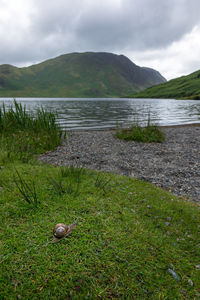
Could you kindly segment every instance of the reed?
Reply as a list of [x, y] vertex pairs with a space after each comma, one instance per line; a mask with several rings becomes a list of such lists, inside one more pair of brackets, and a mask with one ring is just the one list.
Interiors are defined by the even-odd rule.
[[38, 131], [42, 130], [40, 129], [52, 131], [53, 130], [57, 130], [59, 126], [56, 123], [56, 117], [54, 113], [45, 111], [43, 107], [39, 108], [35, 114], [32, 113], [34, 112], [27, 112], [25, 104], [24, 106], [20, 103], [18, 103], [15, 99], [13, 103], [14, 104], [11, 104], [7, 111], [4, 102], [1, 108], [0, 106], [0, 132], [3, 133], [11, 131], [15, 131], [19, 130], [30, 129]]
[[155, 142], [160, 143], [165, 141], [165, 136], [163, 132], [159, 129], [159, 127], [152, 123], [149, 112], [148, 115], [147, 125], [143, 127], [140, 125], [138, 121], [136, 121], [128, 128], [117, 128], [115, 135], [115, 137], [129, 141], [130, 140], [138, 142], [150, 143]]
[[42, 107], [37, 110], [35, 114], [27, 111], [26, 107], [14, 100], [14, 101], [7, 110], [4, 103], [0, 109], [0, 143], [1, 147], [4, 151], [9, 159], [12, 159], [12, 157], [17, 158], [23, 161], [29, 160], [34, 154], [38, 154], [46, 151], [54, 149], [56, 146], [60, 145], [63, 132], [60, 127], [56, 122], [56, 116], [54, 113], [45, 111]]
[[81, 181], [81, 177], [83, 176], [85, 172], [84, 168], [80, 167], [75, 167], [72, 165], [68, 167], [64, 166], [60, 168], [60, 175], [61, 177], [72, 178], [72, 180], [76, 182], [80, 182]]
[[33, 181], [30, 183], [25, 180], [20, 174], [16, 169], [16, 177], [14, 174], [13, 180], [18, 190], [18, 191], [23, 198], [27, 203], [32, 205], [36, 207], [37, 207], [38, 203], [38, 198], [35, 185], [35, 182]]
[[106, 189], [110, 181], [110, 177], [108, 180], [103, 176], [104, 175], [98, 174], [95, 181], [94, 186], [99, 189], [102, 190], [105, 195], [106, 193]]

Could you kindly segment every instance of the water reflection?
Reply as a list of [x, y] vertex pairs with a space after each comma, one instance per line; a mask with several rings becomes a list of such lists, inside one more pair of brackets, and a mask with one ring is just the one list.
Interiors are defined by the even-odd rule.
[[[125, 126], [129, 125], [137, 119], [143, 125], [147, 123], [149, 112], [152, 121], [160, 125], [170, 125], [196, 123], [200, 123], [200, 101], [186, 100], [183, 101], [170, 99], [122, 99], [118, 98], [114, 99], [81, 99], [31, 98], [24, 98], [16, 100], [26, 105], [27, 109], [35, 110], [42, 105], [47, 110], [59, 113], [58, 114], [58, 122], [60, 122], [63, 128], [70, 129], [93, 129], [97, 128], [99, 129], [115, 127], [118, 124]], [[13, 99], [4, 99], [0, 98], [0, 106], [4, 102], [7, 108], [12, 103]]]

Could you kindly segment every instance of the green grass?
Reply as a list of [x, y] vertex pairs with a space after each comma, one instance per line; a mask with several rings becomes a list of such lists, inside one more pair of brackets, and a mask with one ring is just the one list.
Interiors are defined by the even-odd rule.
[[139, 98], [166, 98], [187, 99], [194, 99], [199, 100], [200, 98], [200, 70], [189, 75], [180, 77], [169, 81], [165, 83], [154, 86], [138, 93], [130, 95], [128, 95], [128, 97]]
[[34, 154], [38, 154], [43, 152], [49, 150], [53, 149], [61, 143], [62, 132], [60, 126], [56, 122], [55, 116], [52, 112], [47, 112], [41, 107], [35, 114], [27, 112], [26, 107], [18, 103], [14, 100], [13, 104], [6, 111], [4, 104], [0, 109], [0, 140], [1, 154], [4, 158], [4, 160], [8, 159], [8, 161], [18, 159], [22, 161], [27, 161], [32, 158]]
[[[110, 299], [196, 299], [200, 296], [199, 285], [200, 271], [196, 268], [199, 264], [199, 223], [200, 211], [196, 205], [178, 199], [174, 196], [147, 183], [131, 178], [110, 174], [100, 173], [109, 182], [105, 191], [95, 186], [99, 173], [85, 170], [81, 175], [79, 192], [76, 196], [67, 192], [59, 195], [48, 178], [58, 179], [60, 175], [60, 168], [35, 164], [25, 164], [15, 163], [15, 167], [26, 182], [35, 182], [39, 205], [35, 207], [28, 204], [22, 197], [12, 179], [14, 171], [12, 164], [7, 164], [1, 171], [0, 195], [1, 199], [0, 213], [1, 217], [0, 270], [1, 281], [0, 299], [15, 299], [20, 296], [24, 299]], [[69, 224], [80, 220], [70, 236], [56, 244], [52, 243], [53, 236], [52, 231], [55, 224], [61, 222]], [[177, 280], [169, 273], [168, 269], [172, 269], [178, 275], [181, 280]], [[66, 188], [69, 180], [64, 176], [63, 184]], [[76, 176], [70, 179], [76, 188]]]
[[[42, 164], [32, 158], [27, 164], [19, 161], [17, 156], [13, 156], [13, 160], [5, 160], [0, 149], [0, 287], [0, 299], [179, 299], [199, 299], [200, 295], [199, 283], [200, 275], [200, 262], [199, 258], [200, 244], [200, 211], [198, 205], [183, 199], [178, 198], [148, 183], [128, 177], [71, 167], [55, 167]], [[68, 224], [77, 222], [76, 228], [72, 232], [70, 236], [57, 243], [52, 243], [53, 237], [52, 231], [55, 225], [61, 222]], [[170, 271], [174, 271], [179, 280], [173, 277]], [[34, 195], [30, 202], [25, 197]], [[22, 187], [26, 187], [22, 193]]]
[[129, 141], [130, 140], [138, 142], [150, 143], [155, 142], [160, 143], [164, 141], [165, 137], [164, 133], [160, 130], [158, 126], [151, 124], [150, 117], [149, 115], [147, 126], [142, 127], [139, 123], [140, 122], [134, 122], [133, 125], [128, 128], [117, 128], [115, 135], [117, 138], [122, 139]]

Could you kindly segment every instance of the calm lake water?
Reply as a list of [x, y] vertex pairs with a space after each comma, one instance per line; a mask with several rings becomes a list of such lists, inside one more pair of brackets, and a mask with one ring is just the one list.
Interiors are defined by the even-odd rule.
[[[43, 106], [46, 110], [56, 112], [58, 115], [57, 119], [61, 124], [63, 128], [68, 130], [75, 129], [99, 129], [112, 128], [118, 125], [127, 126], [138, 120], [140, 124], [145, 125], [148, 119], [148, 114], [150, 113], [151, 120], [158, 125], [172, 125], [196, 123], [200, 123], [200, 101], [186, 100], [160, 99], [141, 99], [103, 98], [99, 99], [67, 98], [16, 98], [17, 101], [26, 105], [27, 110], [35, 110], [39, 107]], [[6, 107], [12, 104], [14, 98], [0, 98], [0, 106], [5, 103]]]

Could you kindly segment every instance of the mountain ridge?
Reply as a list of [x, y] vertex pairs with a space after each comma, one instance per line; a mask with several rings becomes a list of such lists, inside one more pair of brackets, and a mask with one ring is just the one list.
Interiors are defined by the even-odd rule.
[[142, 90], [150, 86], [167, 81], [158, 71], [150, 68], [138, 66], [125, 56], [104, 52], [86, 52], [82, 53], [74, 52], [75, 53], [64, 54], [27, 67], [19, 68], [8, 64], [0, 65], [0, 97], [6, 96], [11, 97], [99, 97], [119, 97], [129, 93], [134, 93]]

